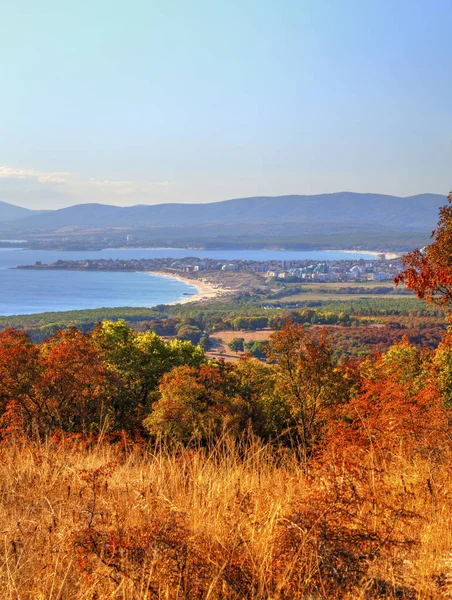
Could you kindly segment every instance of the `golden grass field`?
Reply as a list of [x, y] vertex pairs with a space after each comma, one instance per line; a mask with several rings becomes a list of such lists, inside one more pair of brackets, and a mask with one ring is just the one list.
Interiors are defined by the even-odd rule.
[[[224, 440], [211, 450], [148, 448], [122, 443], [57, 441], [41, 445], [20, 440], [1, 445], [0, 486], [0, 598], [13, 600], [164, 599], [218, 599], [415, 598], [452, 598], [452, 480], [448, 463], [436, 467], [431, 456], [404, 459], [403, 453], [390, 457], [384, 471], [373, 469], [368, 483], [349, 483], [358, 487], [361, 500], [349, 508], [331, 492], [329, 480], [318, 480], [306, 471], [292, 453], [250, 443], [244, 448]], [[363, 527], [370, 544], [381, 544], [370, 555], [359, 541]], [[387, 513], [389, 504], [403, 496], [403, 513]], [[301, 506], [305, 500], [317, 518], [304, 521]], [[347, 485], [345, 471], [335, 481]], [[318, 525], [329, 522], [333, 529]], [[375, 590], [375, 581], [384, 582]]]

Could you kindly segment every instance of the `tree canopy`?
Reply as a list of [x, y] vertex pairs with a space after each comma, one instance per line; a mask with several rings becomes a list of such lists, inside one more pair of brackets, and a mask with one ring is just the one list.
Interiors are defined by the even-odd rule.
[[424, 300], [428, 303], [433, 303], [443, 308], [447, 308], [452, 302], [452, 191], [447, 198], [449, 203], [440, 208], [438, 226], [432, 233], [433, 242], [422, 249], [417, 249], [407, 254], [402, 258], [405, 268], [394, 280], [396, 285], [403, 284], [410, 290], [414, 290], [419, 298]]

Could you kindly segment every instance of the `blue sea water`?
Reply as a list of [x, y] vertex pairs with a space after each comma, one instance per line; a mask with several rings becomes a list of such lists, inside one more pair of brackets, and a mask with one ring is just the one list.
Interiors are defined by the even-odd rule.
[[144, 273], [114, 272], [13, 270], [18, 265], [31, 265], [38, 261], [45, 263], [51, 263], [57, 260], [77, 260], [101, 258], [124, 259], [157, 258], [167, 257], [180, 258], [192, 256], [222, 260], [244, 259], [249, 260], [302, 260], [306, 259], [319, 260], [348, 259], [357, 260], [361, 258], [371, 260], [376, 257], [368, 254], [318, 251], [304, 252], [288, 251], [248, 250], [223, 250], [151, 249], [111, 249], [99, 251], [41, 251], [0, 248], [0, 315], [29, 314], [42, 312], [124, 306], [137, 307], [148, 307], [177, 301], [197, 292], [195, 287], [175, 279]]

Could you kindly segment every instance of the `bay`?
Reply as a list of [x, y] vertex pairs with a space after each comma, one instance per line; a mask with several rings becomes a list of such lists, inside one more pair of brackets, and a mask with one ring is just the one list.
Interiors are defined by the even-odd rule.
[[192, 256], [228, 261], [237, 259], [263, 261], [274, 260], [357, 260], [361, 258], [372, 260], [376, 256], [363, 253], [351, 253], [327, 251], [313, 251], [309, 252], [257, 250], [199, 250], [167, 248], [137, 249], [109, 249], [98, 251], [47, 251], [0, 248], [0, 315], [29, 314], [53, 311], [80, 310], [94, 308], [127, 306], [132, 307], [147, 307], [174, 302], [196, 293], [196, 288], [179, 280], [145, 273], [115, 272], [13, 270], [20, 265], [31, 265], [38, 261], [45, 263], [52, 263], [58, 260], [77, 260], [103, 258], [120, 259], [160, 258], [166, 257], [177, 258]]

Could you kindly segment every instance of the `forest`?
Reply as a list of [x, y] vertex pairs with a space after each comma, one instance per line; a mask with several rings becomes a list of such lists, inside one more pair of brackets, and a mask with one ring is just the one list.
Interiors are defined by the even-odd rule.
[[[419, 348], [437, 346], [447, 327], [447, 322], [442, 311], [428, 306], [416, 298], [365, 298], [338, 300], [306, 301], [297, 309], [264, 306], [261, 298], [246, 293], [227, 298], [214, 299], [204, 303], [168, 306], [161, 305], [154, 308], [111, 308], [0, 317], [0, 332], [9, 328], [24, 331], [33, 343], [43, 342], [56, 333], [74, 327], [85, 333], [92, 331], [99, 322], [106, 320], [116, 322], [122, 320], [137, 332], [154, 332], [166, 339], [176, 339], [201, 345], [207, 352], [210, 348], [210, 338], [220, 331], [237, 331], [237, 337], [241, 337], [241, 332], [280, 329], [287, 320], [315, 328], [324, 325], [331, 335], [335, 357], [360, 357], [369, 355], [376, 350], [386, 351], [394, 342], [400, 342], [404, 336]], [[259, 358], [265, 357], [258, 351]]]
[[[452, 473], [452, 329], [439, 333], [438, 343], [416, 345], [407, 336], [360, 358], [336, 351], [332, 330], [292, 314], [278, 323], [263, 350], [265, 362], [246, 354], [234, 364], [209, 358], [202, 346], [183, 339], [165, 340], [153, 330], [137, 331], [123, 320], [104, 320], [87, 332], [70, 326], [35, 344], [23, 330], [10, 327], [0, 332], [0, 509], [2, 517], [0, 587], [7, 598], [98, 599], [187, 599], [448, 598], [452, 593]], [[418, 297], [448, 313], [452, 297], [452, 204], [443, 207], [431, 245], [404, 256], [405, 269], [396, 282], [416, 292]], [[410, 332], [409, 322], [391, 330]]]

